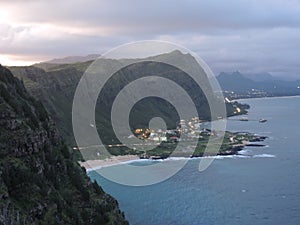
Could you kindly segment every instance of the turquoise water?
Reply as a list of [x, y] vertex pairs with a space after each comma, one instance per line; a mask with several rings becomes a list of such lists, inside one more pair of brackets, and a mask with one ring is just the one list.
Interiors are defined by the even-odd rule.
[[[165, 225], [170, 224], [174, 225], [225, 224], [233, 225], [254, 224], [286, 225], [293, 224], [300, 224], [300, 118], [300, 97], [293, 97], [289, 98], [273, 98], [240, 100], [251, 105], [248, 122], [237, 121], [236, 118], [230, 118], [226, 129], [234, 131], [249, 131], [270, 137], [264, 142], [268, 147], [247, 147], [242, 153], [249, 156], [241, 158], [232, 157], [216, 159], [208, 169], [203, 172], [198, 171], [199, 159], [189, 161], [185, 167], [177, 174], [164, 182], [154, 185], [143, 187], [133, 187], [120, 185], [109, 181], [100, 176], [94, 171], [89, 173], [90, 178], [97, 180], [107, 192], [116, 198], [130, 223], [134, 225], [155, 225], [160, 224]], [[263, 117], [269, 121], [263, 124], [257, 121]]]

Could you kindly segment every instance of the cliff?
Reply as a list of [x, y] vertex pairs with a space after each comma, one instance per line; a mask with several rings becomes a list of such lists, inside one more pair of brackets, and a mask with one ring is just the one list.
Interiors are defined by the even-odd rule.
[[85, 172], [75, 161], [72, 153], [64, 143], [43, 105], [29, 94], [20, 80], [14, 77], [9, 70], [0, 65], [0, 224], [128, 224], [118, 206], [117, 201], [103, 191], [97, 183], [90, 181]]

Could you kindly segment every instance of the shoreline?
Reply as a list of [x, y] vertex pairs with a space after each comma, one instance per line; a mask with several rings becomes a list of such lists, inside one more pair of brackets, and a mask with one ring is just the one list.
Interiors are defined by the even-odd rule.
[[254, 97], [250, 98], [252, 97], [246, 98], [242, 98], [232, 99], [232, 101], [236, 101], [249, 100], [254, 99], [258, 100], [261, 99], [265, 99], [280, 98], [296, 98], [300, 97], [300, 95], [290, 95], [286, 96], [272, 96], [258, 97]]
[[118, 165], [125, 163], [129, 163], [135, 161], [140, 160], [140, 157], [137, 155], [120, 155], [118, 156], [113, 156], [109, 158], [96, 160], [88, 160], [84, 162], [79, 162], [80, 166], [85, 168], [87, 172], [99, 169], [106, 167]]
[[214, 158], [218, 159], [229, 158], [238, 158], [261, 157], [259, 156], [253, 156], [249, 155], [239, 154], [239, 152], [243, 151], [245, 147], [265, 147], [267, 146], [262, 144], [256, 145], [249, 145], [249, 143], [246, 144], [238, 146], [236, 146], [229, 152], [221, 154], [211, 155], [192, 157], [177, 157], [179, 156], [164, 158], [157, 158], [159, 159], [151, 158], [141, 158], [137, 155], [125, 155], [113, 156], [109, 158], [98, 160], [90, 160], [83, 162], [79, 162], [80, 166], [84, 167], [86, 170], [86, 172], [89, 172], [97, 170], [102, 168], [120, 165], [125, 164], [129, 164], [133, 162], [141, 162], [145, 161], [152, 162], [158, 162], [174, 160], [194, 160], [204, 158]]

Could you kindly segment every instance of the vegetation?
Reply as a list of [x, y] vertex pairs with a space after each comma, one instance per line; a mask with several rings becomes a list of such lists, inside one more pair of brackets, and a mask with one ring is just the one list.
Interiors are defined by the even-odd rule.
[[[72, 130], [72, 106], [73, 98], [77, 85], [85, 70], [87, 69], [91, 62], [81, 62], [83, 63], [65, 64], [54, 64], [44, 63], [28, 67], [12, 67], [11, 70], [16, 76], [24, 80], [24, 84], [29, 91], [44, 104], [47, 110], [57, 124], [60, 131], [69, 144], [76, 146]], [[155, 58], [149, 58], [148, 62], [137, 63], [122, 69], [113, 75], [108, 81], [101, 92], [97, 102], [96, 113], [95, 111], [97, 129], [102, 141], [106, 144], [115, 144], [120, 142], [115, 135], [111, 125], [111, 109], [113, 101], [121, 89], [135, 79], [152, 75], [159, 76], [172, 80], [182, 87], [189, 95], [196, 105], [201, 120], [210, 120], [210, 113], [207, 101], [202, 89], [186, 74], [183, 71], [166, 64], [152, 62]], [[147, 127], [150, 119], [154, 117], [160, 117], [164, 119], [169, 129], [176, 128], [176, 123], [179, 119], [177, 112], [171, 104], [159, 98], [149, 97], [138, 102], [133, 108], [130, 115], [130, 126], [134, 129], [140, 127]], [[165, 57], [175, 60], [179, 57], [186, 57], [186, 61], [191, 62], [188, 55], [179, 55], [177, 51], [172, 53], [159, 56], [156, 58]], [[229, 116], [234, 115], [234, 107], [232, 103], [226, 103], [226, 108]], [[209, 88], [207, 77], [199, 74], [203, 79], [203, 87]], [[112, 66], [123, 62], [119, 61], [107, 59], [108, 64]], [[244, 105], [239, 105], [241, 111], [237, 114], [242, 114], [246, 112]]]
[[[164, 159], [170, 157], [197, 157], [217, 155], [231, 155], [236, 154], [246, 146], [250, 146], [254, 145], [258, 147], [261, 146], [265, 146], [262, 144], [253, 144], [250, 142], [259, 142], [264, 140], [268, 137], [262, 136], [258, 136], [250, 133], [240, 132], [232, 132], [226, 131], [224, 135], [224, 139], [220, 140], [221, 135], [214, 132], [206, 131], [201, 133], [198, 141], [193, 139], [189, 140], [181, 140], [181, 146], [180, 150], [174, 151], [178, 145], [178, 141], [167, 138], [167, 141], [162, 141], [158, 146], [158, 142], [153, 141], [146, 138], [142, 140], [146, 143], [144, 143], [147, 148], [143, 149], [143, 145], [138, 146], [136, 149], [132, 149], [125, 146], [115, 145], [111, 145], [105, 146], [109, 151], [111, 155], [136, 155], [141, 158]], [[92, 160], [103, 159], [110, 156], [105, 156], [101, 154], [96, 154], [101, 151], [99, 147], [94, 148], [88, 148], [84, 155], [84, 160]], [[210, 148], [207, 148], [208, 141], [212, 134], [210, 142]], [[192, 147], [195, 142], [196, 141], [197, 145], [196, 147]], [[153, 146], [151, 150], [147, 150], [149, 146]], [[219, 149], [217, 153], [215, 149]]]
[[77, 162], [77, 156], [64, 144], [48, 114], [41, 103], [30, 96], [25, 89], [22, 83], [5, 68], [0, 65], [0, 224], [96, 224], [128, 224], [123, 213], [119, 210], [117, 201], [103, 191], [101, 187], [87, 177], [85, 169], [80, 167]]

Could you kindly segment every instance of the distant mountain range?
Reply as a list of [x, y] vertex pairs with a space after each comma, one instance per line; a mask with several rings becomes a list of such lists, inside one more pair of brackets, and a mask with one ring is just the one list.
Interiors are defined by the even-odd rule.
[[242, 75], [245, 77], [251, 79], [251, 80], [260, 82], [261, 81], [267, 81], [278, 80], [269, 73], [267, 72], [263, 72], [259, 73], [246, 73]]
[[300, 95], [300, 80], [293, 81], [289, 81], [279, 80], [267, 73], [257, 74], [243, 74], [237, 71], [236, 72], [228, 73], [223, 72], [218, 75], [217, 78], [225, 96], [229, 97], [233, 99], [238, 98], [261, 97], [284, 96]]

